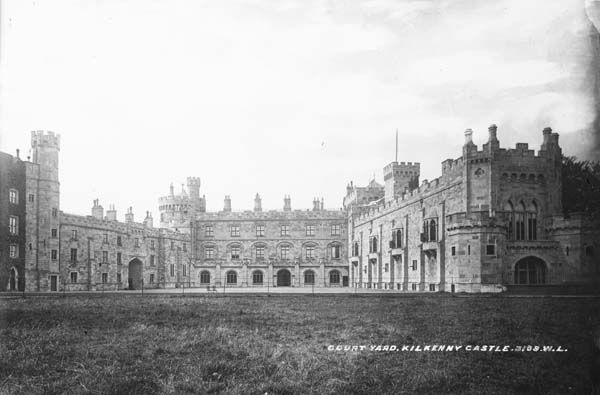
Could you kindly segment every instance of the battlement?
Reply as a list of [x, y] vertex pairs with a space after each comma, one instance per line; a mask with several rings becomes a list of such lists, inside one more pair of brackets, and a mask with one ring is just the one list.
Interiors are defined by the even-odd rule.
[[196, 216], [198, 221], [249, 221], [272, 220], [290, 221], [299, 220], [322, 220], [327, 219], [342, 220], [346, 218], [346, 214], [342, 209], [336, 210], [322, 210], [316, 211], [307, 209], [305, 210], [296, 210], [284, 211], [280, 210], [258, 211], [252, 211], [248, 210], [242, 211], [230, 211], [208, 212], [200, 213]]
[[198, 187], [198, 189], [201, 185], [201, 181], [199, 177], [187, 177], [187, 183], [188, 187]]
[[45, 131], [31, 131], [31, 144], [32, 148], [39, 147], [45, 147], [56, 148], [58, 151], [60, 148], [60, 134], [56, 134], [51, 131], [43, 132]]
[[420, 162], [401, 162], [399, 163], [394, 161], [384, 167], [384, 180], [388, 179], [395, 176], [402, 177], [412, 177], [420, 175]]

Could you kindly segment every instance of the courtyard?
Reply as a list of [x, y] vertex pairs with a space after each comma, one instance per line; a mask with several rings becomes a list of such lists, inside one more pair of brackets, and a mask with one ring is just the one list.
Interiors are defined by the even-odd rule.
[[[183, 295], [96, 294], [83, 296], [15, 297], [0, 299], [0, 394], [81, 393], [112, 394], [162, 394], [227, 393], [241, 394], [408, 393], [589, 393], [591, 387], [590, 368], [593, 355], [591, 331], [600, 324], [600, 298], [505, 297], [493, 295], [458, 297], [441, 294], [422, 295], [373, 294], [301, 295]], [[507, 346], [513, 351], [481, 351], [482, 346]], [[527, 351], [526, 346], [552, 346], [554, 351]], [[439, 346], [462, 346], [457, 349], [439, 351]], [[433, 352], [425, 346], [438, 346]]]

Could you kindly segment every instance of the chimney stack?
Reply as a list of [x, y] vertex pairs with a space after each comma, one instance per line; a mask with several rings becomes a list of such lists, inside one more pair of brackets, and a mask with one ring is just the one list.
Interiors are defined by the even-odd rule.
[[256, 212], [260, 212], [262, 211], [262, 207], [260, 195], [257, 193], [255, 197], [254, 204], [254, 211]]
[[152, 228], [153, 226], [153, 219], [150, 211], [146, 211], [146, 216], [143, 222], [145, 227]]
[[117, 214], [114, 205], [110, 205], [108, 210], [106, 212], [106, 219], [110, 221], [115, 221], [118, 219], [116, 218]]
[[286, 211], [291, 211], [291, 199], [289, 195], [285, 195], [287, 196], [284, 196], [284, 206], [283, 210]]
[[94, 218], [102, 220], [104, 217], [104, 213], [103, 208], [99, 203], [99, 199], [95, 199], [93, 202], [92, 213], [92, 215]]
[[231, 199], [229, 195], [226, 195], [224, 201], [224, 207], [223, 211], [226, 212], [231, 212]]
[[125, 215], [125, 219], [127, 223], [133, 223], [134, 221], [134, 213], [133, 215], [132, 207], [129, 207]]
[[466, 129], [464, 133], [465, 137], [465, 143], [463, 144], [468, 145], [473, 144], [473, 140], [472, 139], [473, 133], [472, 129], [468, 128], [469, 129]]

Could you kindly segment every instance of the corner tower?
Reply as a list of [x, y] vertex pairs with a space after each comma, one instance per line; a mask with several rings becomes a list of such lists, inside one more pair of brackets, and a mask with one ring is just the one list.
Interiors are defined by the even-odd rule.
[[395, 161], [384, 167], [385, 197], [386, 202], [393, 200], [397, 196], [402, 194], [406, 190], [411, 190], [419, 186], [420, 167], [420, 163], [416, 162], [401, 162], [399, 163]]

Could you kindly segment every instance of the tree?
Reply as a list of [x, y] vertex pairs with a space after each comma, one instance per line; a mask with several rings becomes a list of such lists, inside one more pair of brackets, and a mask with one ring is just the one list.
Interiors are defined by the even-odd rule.
[[600, 162], [594, 161], [580, 161], [575, 157], [569, 157], [563, 156], [562, 163], [562, 170], [563, 190], [562, 195], [563, 205], [563, 209], [566, 214], [578, 212], [584, 213], [594, 219], [600, 218]]

